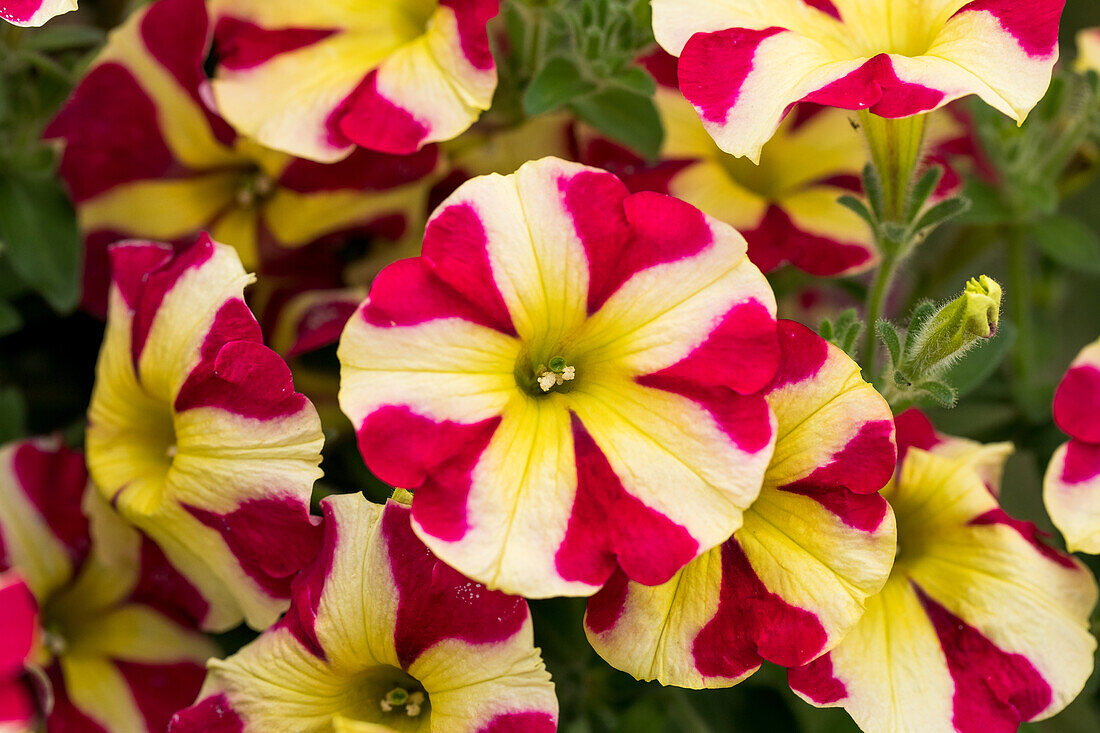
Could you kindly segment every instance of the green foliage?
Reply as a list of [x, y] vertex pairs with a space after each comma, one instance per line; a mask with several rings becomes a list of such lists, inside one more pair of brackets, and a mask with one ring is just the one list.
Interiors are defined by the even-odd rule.
[[1100, 274], [1100, 235], [1078, 219], [1064, 214], [1053, 214], [1035, 223], [1030, 229], [1031, 234], [1040, 251], [1054, 261], [1069, 269], [1090, 274]]

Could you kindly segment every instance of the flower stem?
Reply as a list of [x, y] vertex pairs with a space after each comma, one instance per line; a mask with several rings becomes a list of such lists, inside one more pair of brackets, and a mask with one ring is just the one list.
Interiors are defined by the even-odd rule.
[[1032, 377], [1031, 350], [1033, 343], [1033, 326], [1030, 307], [1032, 289], [1028, 245], [1025, 229], [1019, 225], [1007, 228], [1008, 244], [1009, 286], [1012, 317], [1017, 330], [1016, 345], [1012, 354], [1013, 368], [1018, 385], [1026, 388], [1031, 382]]
[[875, 273], [873, 282], [867, 298], [865, 310], [867, 317], [861, 361], [867, 375], [867, 381], [874, 384], [877, 376], [877, 366], [875, 362], [876, 347], [876, 324], [884, 312], [886, 299], [890, 290], [898, 261], [897, 255], [884, 255]]

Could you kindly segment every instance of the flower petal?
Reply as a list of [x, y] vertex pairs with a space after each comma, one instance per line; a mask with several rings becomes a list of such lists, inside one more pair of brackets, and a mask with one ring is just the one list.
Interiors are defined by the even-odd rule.
[[77, 0], [8, 0], [0, 11], [0, 18], [18, 26], [38, 27], [54, 17], [77, 9]]

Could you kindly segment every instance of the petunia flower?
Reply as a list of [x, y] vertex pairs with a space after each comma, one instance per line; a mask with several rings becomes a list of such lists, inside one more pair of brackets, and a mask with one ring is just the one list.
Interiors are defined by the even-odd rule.
[[498, 12], [499, 0], [382, 0], [368, 6], [351, 3], [302, 3], [295, 0], [212, 0], [218, 65], [212, 88], [218, 109], [236, 129], [269, 147], [312, 160], [331, 162], [346, 157], [356, 144], [386, 153], [412, 153], [428, 142], [448, 140], [462, 133], [490, 106], [498, 80], [485, 26]]
[[884, 118], [902, 118], [928, 112], [963, 96], [976, 95], [995, 108], [1021, 122], [1046, 91], [1058, 55], [1057, 36], [1064, 0], [925, 0], [900, 4], [887, 0], [726, 0], [653, 0], [653, 27], [659, 45], [680, 59], [679, 88], [695, 108], [707, 130], [724, 151], [756, 161], [792, 105], [803, 102], [867, 111]]
[[[14, 568], [25, 580], [33, 599], [23, 598], [38, 615], [29, 662], [48, 682], [46, 728], [51, 731], [81, 731], [113, 733], [160, 733], [174, 711], [193, 700], [201, 685], [205, 659], [219, 653], [216, 644], [195, 629], [194, 619], [202, 613], [203, 599], [167, 562], [155, 545], [118, 517], [88, 481], [83, 455], [64, 448], [57, 439], [40, 439], [7, 444], [0, 451], [0, 568]], [[34, 619], [23, 607], [18, 626], [3, 625], [1, 647], [14, 641], [23, 650], [27, 636], [15, 631]], [[23, 697], [24, 710], [37, 714], [38, 705]], [[20, 693], [32, 689], [25, 681]], [[5, 697], [17, 689], [4, 688]]]
[[245, 286], [251, 282], [233, 249], [205, 237], [178, 256], [166, 244], [126, 243], [111, 247], [113, 277], [107, 331], [98, 361], [87, 430], [88, 464], [99, 490], [125, 518], [150, 536], [203, 596], [209, 606], [201, 621], [205, 629], [223, 630], [244, 620], [255, 628], [266, 628], [287, 608], [290, 580], [316, 550], [320, 531], [308, 515], [312, 485], [318, 477], [323, 438], [316, 410], [304, 396], [295, 392], [287, 365], [262, 343], [260, 329], [242, 299]]
[[895, 417], [899, 460], [901, 462], [910, 448], [917, 448], [967, 465], [976, 471], [993, 497], [1000, 497], [1002, 479], [1006, 462], [1015, 449], [1012, 442], [983, 443], [969, 439], [945, 434], [937, 430], [927, 416], [917, 408], [910, 408]]
[[[0, 629], [4, 630], [0, 642], [0, 730], [20, 731], [33, 729], [37, 714], [37, 705], [26, 677], [26, 666], [38, 642], [39, 628], [37, 603], [26, 584], [16, 571], [0, 572]], [[4, 534], [0, 527], [0, 538]]]
[[365, 463], [383, 482], [416, 490], [411, 512], [416, 532], [439, 558], [486, 586], [532, 597], [593, 594], [619, 566], [631, 578], [649, 584], [666, 582], [682, 565], [729, 537], [759, 492], [774, 440], [773, 420], [764, 397], [754, 394], [772, 379], [778, 358], [774, 297], [764, 277], [745, 257], [745, 242], [734, 230], [678, 200], [655, 193], [630, 194], [613, 174], [548, 157], [525, 165], [512, 176], [481, 176], [461, 186], [429, 220], [422, 257], [393, 264], [379, 275], [358, 314], [349, 321], [338, 352], [342, 365], [341, 406], [354, 424]]
[[435, 170], [437, 154], [431, 147], [411, 156], [395, 156], [360, 150], [338, 164], [323, 165], [267, 149], [237, 134], [204, 104], [207, 81], [202, 67], [210, 46], [208, 14], [203, 0], [160, 0], [136, 12], [114, 32], [45, 134], [64, 143], [60, 171], [76, 204], [86, 243], [83, 305], [95, 314], [104, 314], [109, 280], [107, 245], [129, 237], [173, 242], [181, 249], [203, 230], [237, 249], [246, 268], [264, 274], [264, 288], [294, 291], [342, 288], [347, 277], [339, 250], [350, 239], [371, 236], [408, 245], [378, 252], [385, 258], [374, 272], [395, 259], [415, 254], [427, 213], [428, 174]]
[[1072, 438], [1056, 450], [1047, 469], [1044, 484], [1044, 502], [1051, 518], [1063, 535], [1070, 550], [1095, 554], [1100, 553], [1100, 339], [1083, 349], [1073, 362], [1058, 387], [1053, 401], [1053, 413], [1056, 424]]
[[1078, 72], [1085, 72], [1091, 70], [1100, 73], [1100, 27], [1094, 27], [1080, 30], [1076, 36], [1077, 50], [1077, 56], [1075, 67]]
[[78, 5], [77, 0], [4, 0], [0, 7], [0, 18], [17, 26], [32, 27], [41, 26], [53, 17], [76, 10]]
[[340, 495], [323, 500], [325, 539], [320, 559], [295, 581], [294, 603], [285, 619], [225, 661], [212, 660], [198, 703], [174, 716], [170, 733], [236, 732], [241, 733], [382, 733], [389, 731], [527, 733], [552, 733], [556, 728], [557, 706], [552, 683], [534, 644], [531, 619], [524, 599], [493, 592], [465, 578], [434, 557], [411, 531], [408, 507], [392, 500], [384, 507], [370, 503], [361, 495]]
[[780, 321], [781, 361], [776, 377], [763, 392], [778, 421], [776, 447], [759, 496], [744, 513], [744, 522], [730, 540], [700, 556], [662, 586], [647, 587], [616, 573], [606, 587], [589, 600], [584, 626], [594, 648], [607, 662], [637, 678], [690, 688], [727, 687], [753, 674], [765, 659], [786, 666], [803, 665], [836, 645], [861, 617], [866, 599], [879, 591], [890, 572], [895, 550], [895, 520], [885, 500], [876, 493], [890, 479], [895, 463], [894, 429], [888, 404], [860, 375], [860, 367], [839, 349], [796, 322]]
[[1096, 583], [1090, 572], [1073, 558], [1044, 544], [1034, 526], [1006, 515], [974, 469], [965, 461], [910, 448], [901, 464], [899, 476], [882, 492], [892, 506], [897, 520], [898, 550], [894, 568], [883, 590], [868, 600], [866, 614], [837, 647], [808, 665], [788, 671], [789, 684], [802, 698], [818, 706], [845, 708], [863, 730], [984, 731], [995, 733], [1015, 731], [1022, 722], [1047, 718], [1064, 708], [1081, 690], [1092, 669], [1096, 641], [1089, 632], [1089, 617], [1097, 599]]

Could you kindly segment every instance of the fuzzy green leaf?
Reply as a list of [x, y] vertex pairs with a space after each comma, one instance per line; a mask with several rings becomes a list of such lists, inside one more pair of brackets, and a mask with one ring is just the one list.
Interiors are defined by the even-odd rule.
[[523, 96], [523, 106], [526, 114], [533, 116], [559, 109], [578, 97], [594, 90], [595, 84], [584, 77], [574, 60], [559, 56], [551, 59], [538, 71]]
[[1076, 218], [1066, 215], [1058, 214], [1044, 219], [1033, 226], [1031, 233], [1041, 251], [1052, 260], [1072, 270], [1087, 273], [1100, 274], [1100, 235]]
[[657, 110], [651, 98], [620, 87], [610, 87], [574, 100], [569, 105], [579, 117], [604, 133], [649, 159], [656, 159], [663, 139], [663, 130]]

